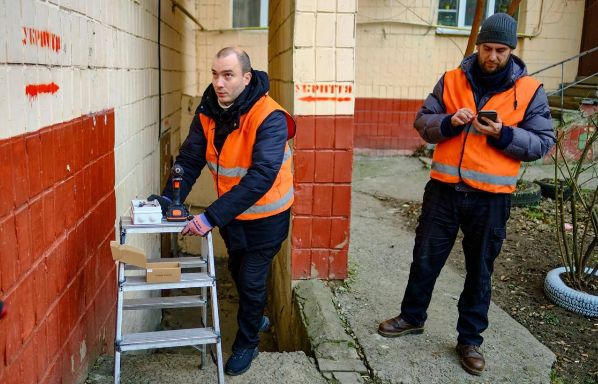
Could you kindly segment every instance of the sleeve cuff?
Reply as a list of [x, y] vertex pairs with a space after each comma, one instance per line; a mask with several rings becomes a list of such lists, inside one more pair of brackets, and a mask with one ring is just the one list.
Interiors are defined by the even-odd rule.
[[500, 136], [498, 139], [488, 136], [487, 139], [487, 143], [498, 149], [503, 150], [512, 142], [513, 138], [513, 130], [511, 127], [503, 125]]
[[447, 115], [442, 121], [440, 126], [441, 134], [445, 137], [451, 137], [456, 136], [462, 132], [465, 127], [465, 125], [456, 126], [456, 127], [452, 126], [451, 121], [451, 119], [453, 115], [451, 114], [452, 115]]
[[214, 221], [214, 220], [211, 216], [207, 211], [204, 211], [203, 215], [206, 222], [206, 223], [212, 227], [214, 227], [213, 223]]

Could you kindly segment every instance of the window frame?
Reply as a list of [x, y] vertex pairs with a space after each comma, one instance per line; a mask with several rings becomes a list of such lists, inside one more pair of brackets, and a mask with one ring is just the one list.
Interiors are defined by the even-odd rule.
[[231, 26], [235, 29], [245, 29], [264, 28], [268, 28], [268, 12], [269, 0], [259, 0], [260, 4], [259, 25], [255, 26], [234, 27], [234, 0], [230, 0], [230, 14]]
[[[437, 23], [436, 33], [439, 34], [464, 35], [469, 35], [471, 31], [471, 26], [465, 25], [465, 20], [467, 0], [458, 0], [458, 6], [456, 10], [457, 14], [457, 26], [444, 26]], [[494, 8], [495, 10], [496, 0], [487, 0], [486, 5], [487, 11], [484, 18], [487, 18], [495, 13]], [[440, 0], [437, 8], [438, 12], [443, 11], [440, 8]]]

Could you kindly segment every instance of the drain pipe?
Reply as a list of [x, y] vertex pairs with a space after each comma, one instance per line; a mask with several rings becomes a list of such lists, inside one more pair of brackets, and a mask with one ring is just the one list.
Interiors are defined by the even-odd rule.
[[158, 33], [158, 37], [157, 41], [158, 45], [158, 81], [159, 103], [159, 107], [158, 111], [159, 115], [158, 128], [158, 138], [160, 141], [161, 135], [162, 108], [161, 102], [162, 100], [162, 95], [161, 78], [162, 80], [161, 71], [161, 0], [158, 0], [158, 27], [157, 29]]

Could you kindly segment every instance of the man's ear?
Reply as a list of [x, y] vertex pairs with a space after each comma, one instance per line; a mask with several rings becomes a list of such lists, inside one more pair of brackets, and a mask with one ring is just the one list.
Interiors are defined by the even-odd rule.
[[250, 83], [252, 76], [252, 72], [250, 71], [243, 74], [243, 81], [245, 86], [246, 86]]

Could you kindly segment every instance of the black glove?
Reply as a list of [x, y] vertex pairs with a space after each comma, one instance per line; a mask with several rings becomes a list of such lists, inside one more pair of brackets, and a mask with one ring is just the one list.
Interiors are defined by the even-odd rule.
[[158, 200], [162, 210], [162, 214], [165, 215], [169, 207], [172, 203], [172, 200], [165, 196], [160, 196], [153, 194], [146, 199], [150, 201]]

